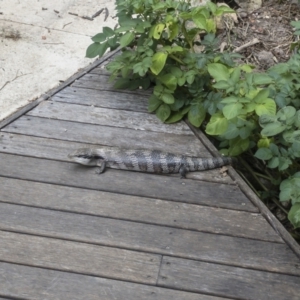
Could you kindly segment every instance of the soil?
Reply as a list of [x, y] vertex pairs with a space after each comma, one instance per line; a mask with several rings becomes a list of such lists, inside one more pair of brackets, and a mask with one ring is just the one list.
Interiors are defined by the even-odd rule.
[[257, 43], [251, 46], [248, 46], [237, 52], [244, 56], [243, 62], [250, 64], [255, 65], [256, 69], [262, 71], [267, 69], [274, 64], [287, 61], [290, 57], [292, 53], [291, 48], [291, 44], [296, 41], [298, 37], [293, 34], [294, 30], [290, 23], [292, 21], [296, 21], [300, 20], [300, 2], [283, 0], [264, 0], [261, 8], [249, 13], [238, 7], [235, 2], [232, 0], [227, 2], [230, 6], [236, 10], [238, 22], [231, 26], [229, 22], [225, 22], [225, 28], [219, 36], [223, 42], [227, 44], [226, 47], [236, 51], [240, 47], [256, 39], [258, 40]]

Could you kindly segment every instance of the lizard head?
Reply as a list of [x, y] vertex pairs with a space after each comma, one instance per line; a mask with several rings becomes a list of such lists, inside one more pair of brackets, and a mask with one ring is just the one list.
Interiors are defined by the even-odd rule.
[[68, 155], [68, 158], [73, 161], [80, 164], [90, 166], [96, 166], [98, 161], [101, 159], [103, 159], [104, 158], [100, 156], [95, 154], [92, 148], [82, 148], [73, 152]]

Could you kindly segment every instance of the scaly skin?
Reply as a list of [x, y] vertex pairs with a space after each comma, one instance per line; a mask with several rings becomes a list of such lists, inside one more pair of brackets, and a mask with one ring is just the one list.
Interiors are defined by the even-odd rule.
[[100, 168], [99, 173], [103, 173], [106, 167], [111, 168], [144, 172], [161, 174], [162, 173], [180, 173], [181, 177], [185, 177], [186, 174], [191, 171], [197, 171], [213, 169], [233, 163], [233, 159], [229, 157], [201, 158], [195, 157], [191, 157], [169, 153], [164, 152], [157, 150], [135, 150], [119, 149], [115, 148], [111, 149], [97, 148], [81, 148], [67, 156], [73, 161], [80, 164], [90, 166], [99, 166]]

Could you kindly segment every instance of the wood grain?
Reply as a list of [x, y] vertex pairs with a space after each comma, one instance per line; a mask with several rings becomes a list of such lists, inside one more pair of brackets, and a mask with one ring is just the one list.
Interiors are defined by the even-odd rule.
[[194, 135], [183, 121], [175, 124], [163, 124], [155, 115], [147, 113], [129, 111], [105, 108], [67, 103], [49, 101], [45, 101], [26, 114], [26, 115], [55, 119], [77, 122], [91, 124], [95, 124], [105, 126], [110, 126], [124, 128], [128, 128], [136, 130], [161, 132], [174, 134], [187, 135]]
[[144, 112], [148, 112], [147, 108], [148, 104], [148, 96], [137, 95], [133, 94], [119, 93], [116, 91], [102, 91], [100, 92], [96, 90], [80, 88], [71, 87], [67, 87], [61, 91], [50, 98], [52, 101], [56, 101], [70, 103], [85, 105], [89, 105], [97, 107], [101, 107], [117, 109], [122, 109], [131, 111]]
[[10, 124], [1, 130], [5, 132], [16, 133], [41, 137], [57, 139], [90, 144], [112, 146], [123, 148], [148, 149], [160, 149], [166, 151], [194, 156], [205, 157], [211, 157], [206, 148], [202, 146], [198, 139], [191, 135], [182, 135], [144, 131], [122, 128], [103, 126], [73, 122], [49, 119], [30, 116], [24, 116]]
[[[117, 170], [110, 169], [103, 174], [99, 175], [95, 174], [95, 168], [86, 167], [72, 163], [40, 159], [0, 153], [0, 176], [49, 183], [78, 187], [117, 193], [155, 198], [197, 204], [204, 204], [210, 206], [235, 209], [253, 212], [257, 211], [256, 209], [240, 191], [235, 186], [191, 180], [185, 180], [168, 176], [150, 174]], [[10, 166], [16, 166], [14, 169]]]
[[[117, 90], [113, 87], [114, 83], [112, 82], [113, 83], [108, 82], [108, 76], [103, 76], [96, 75], [94, 76], [95, 80], [86, 80], [85, 78], [81, 78], [73, 82], [71, 86], [74, 87], [81, 88], [85, 88], [92, 89], [100, 91], [115, 91]], [[119, 89], [117, 91], [120, 93], [127, 93], [141, 95], [145, 96], [146, 95], [150, 96], [152, 93], [151, 89], [147, 90], [141, 90], [137, 89], [133, 90]]]
[[287, 245], [280, 243], [275, 243], [199, 232], [168, 227], [93, 216], [84, 214], [64, 212], [5, 203], [0, 203], [0, 230], [16, 232], [81, 242], [157, 254], [162, 254], [179, 257], [255, 269], [299, 275], [300, 274], [299, 261]]
[[1, 261], [46, 268], [91, 275], [149, 284], [155, 284], [157, 280], [157, 276], [161, 259], [160, 255], [147, 254], [139, 252], [81, 243], [41, 237], [0, 231], [0, 253]]
[[[30, 156], [34, 157], [58, 160], [69, 161], [67, 155], [71, 152], [79, 148], [86, 147], [91, 147], [112, 148], [107, 146], [89, 144], [87, 143], [84, 144], [80, 143], [61, 140], [45, 138], [1, 132], [0, 133], [0, 138], [1, 142], [0, 147], [0, 152]], [[233, 182], [229, 176], [217, 169], [196, 172], [191, 172], [187, 174], [187, 178], [192, 179], [233, 184]], [[153, 149], [151, 144], [147, 149]], [[173, 176], [179, 177], [178, 173]], [[178, 152], [176, 153], [180, 154], [182, 153]]]
[[120, 196], [119, 194], [54, 185], [20, 180], [7, 178], [1, 178], [0, 183], [0, 188], [1, 192], [0, 201], [31, 206], [93, 215], [125, 220], [129, 220], [144, 223], [169, 226], [171, 227], [229, 235], [233, 236], [251, 238], [260, 240], [282, 242], [281, 238], [277, 234], [260, 214], [188, 204], [149, 198], [124, 195]]
[[187, 290], [185, 291], [202, 292], [227, 297], [235, 297], [236, 299], [255, 300], [260, 299], [283, 300], [298, 300], [300, 288], [300, 276], [290, 276], [282, 274], [270, 273], [221, 265], [174, 258], [170, 257], [164, 257], [160, 274], [159, 285], [164, 287]]
[[38, 300], [56, 300], [58, 299], [75, 300], [141, 300], [222, 300], [222, 298], [161, 288], [152, 286], [126, 282], [84, 275], [25, 266], [0, 262], [0, 290], [2, 294], [10, 298]]
[[91, 74], [95, 74], [109, 76], [112, 74], [110, 72], [105, 69], [107, 68], [101, 67], [97, 67], [95, 68], [88, 73]]

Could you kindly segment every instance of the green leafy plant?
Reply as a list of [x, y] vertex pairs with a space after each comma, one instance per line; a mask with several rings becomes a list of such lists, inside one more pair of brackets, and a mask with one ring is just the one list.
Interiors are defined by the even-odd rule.
[[[279, 64], [262, 73], [256, 73], [251, 65], [239, 65], [235, 62], [239, 55], [232, 53], [220, 53], [216, 36], [216, 18], [225, 13], [233, 13], [227, 6], [218, 6], [208, 1], [206, 6], [192, 7], [188, 1], [132, 0], [117, 0], [116, 5], [118, 25], [115, 29], [104, 27], [102, 32], [92, 37], [93, 43], [87, 48], [86, 57], [102, 56], [109, 49], [120, 47], [122, 53], [107, 65], [116, 88], [124, 89], [151, 88], [152, 93], [149, 99], [148, 111], [156, 114], [159, 119], [166, 123], [174, 123], [186, 116], [191, 124], [197, 127], [202, 126], [208, 135], [215, 137], [222, 154], [233, 156], [250, 155], [255, 160], [258, 170], [251, 171], [255, 179], [259, 178], [267, 181], [268, 187], [260, 181], [258, 194], [262, 197], [277, 198], [283, 202], [289, 201], [291, 209], [287, 216], [295, 228], [300, 228], [300, 174], [299, 170], [300, 142], [300, 54], [295, 54], [288, 62]], [[300, 34], [300, 22], [293, 22], [296, 29], [295, 34]], [[276, 198], [275, 204], [280, 205]], [[295, 43], [294, 48], [300, 46]]]
[[[185, 1], [135, 0], [120, 0], [116, 2], [116, 7], [119, 27], [113, 30], [107, 27], [103, 27], [103, 32], [96, 35], [92, 38], [94, 43], [89, 46], [86, 53], [87, 57], [102, 56], [108, 48], [114, 49], [120, 46], [123, 52], [112, 62], [108, 64], [107, 68], [112, 74], [111, 79], [115, 80], [115, 87], [131, 89], [153, 87], [153, 93], [149, 100], [149, 112], [156, 112], [157, 117], [164, 122], [171, 123], [181, 120], [186, 114], [193, 125], [200, 126], [207, 114], [201, 103], [201, 99], [206, 97], [212, 82], [207, 69], [208, 63], [219, 61], [227, 66], [234, 66], [232, 58], [239, 55], [216, 53], [217, 41], [215, 37], [216, 27], [215, 17], [219, 16], [226, 12], [234, 12], [226, 6], [218, 6], [209, 2], [207, 6], [191, 7], [190, 3]], [[203, 47], [202, 52], [196, 54], [196, 47]]]

